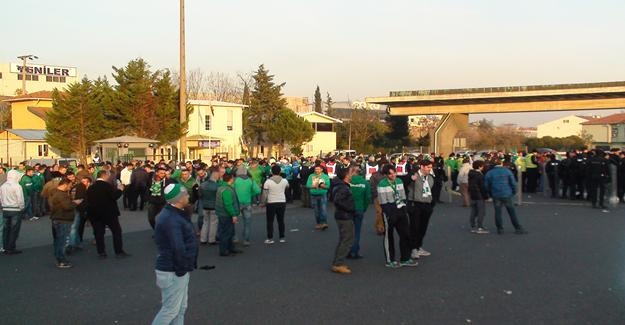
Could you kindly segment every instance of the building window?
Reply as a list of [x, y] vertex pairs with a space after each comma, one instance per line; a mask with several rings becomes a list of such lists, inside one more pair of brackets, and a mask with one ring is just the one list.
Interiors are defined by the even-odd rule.
[[47, 157], [48, 155], [48, 145], [46, 144], [42, 144], [44, 145], [38, 145], [38, 155], [41, 157]]
[[66, 81], [66, 77], [52, 76], [46, 76], [46, 82], [54, 82], [65, 83]]
[[[26, 80], [29, 81], [38, 81], [38, 75], [33, 75], [27, 74], [26, 76]], [[18, 74], [17, 77], [18, 80], [22, 80], [22, 74]]]
[[2, 79], [2, 72], [0, 72], [0, 79]]
[[618, 127], [617, 127], [613, 125], [611, 128], [612, 130], [612, 139], [617, 138], [618, 136]]
[[233, 129], [233, 118], [234, 112], [232, 110], [228, 110], [227, 113], [227, 129], [228, 131], [232, 131]]
[[568, 118], [567, 120], [563, 120], [564, 125], [565, 124], [568, 124], [569, 122]]
[[331, 123], [315, 123], [316, 125], [316, 131], [319, 132], [332, 132], [333, 130], [333, 124]]
[[209, 115], [205, 115], [205, 130], [211, 130], [211, 116]]

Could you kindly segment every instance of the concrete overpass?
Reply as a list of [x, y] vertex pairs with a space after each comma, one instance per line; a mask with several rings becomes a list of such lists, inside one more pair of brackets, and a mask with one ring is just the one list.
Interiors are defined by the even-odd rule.
[[393, 115], [443, 115], [441, 122], [431, 135], [433, 142], [433, 150], [438, 153], [450, 153], [453, 149], [453, 140], [458, 132], [468, 127], [468, 113], [503, 113], [526, 112], [564, 111], [579, 110], [612, 109], [625, 108], [625, 81], [571, 84], [501, 87], [479, 88], [402, 91], [391, 91], [388, 97], [373, 97], [365, 99], [369, 103], [386, 105], [389, 113]]

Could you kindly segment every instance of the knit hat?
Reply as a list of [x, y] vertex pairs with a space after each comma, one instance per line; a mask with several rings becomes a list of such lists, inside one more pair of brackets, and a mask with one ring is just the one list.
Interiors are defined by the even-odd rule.
[[165, 187], [164, 191], [164, 195], [165, 199], [168, 203], [173, 204], [177, 203], [184, 195], [187, 195], [187, 191], [186, 188], [179, 184], [175, 183], [176, 184], [170, 184]]
[[247, 170], [244, 166], [240, 166], [236, 169], [235, 174], [235, 176], [239, 177], [242, 176], [247, 175]]

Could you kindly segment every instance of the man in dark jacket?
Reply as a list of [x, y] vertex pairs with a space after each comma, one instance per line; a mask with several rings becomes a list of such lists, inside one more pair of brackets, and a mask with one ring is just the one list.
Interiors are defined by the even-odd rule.
[[62, 179], [56, 188], [52, 190], [49, 198], [50, 212], [50, 218], [52, 222], [52, 231], [54, 239], [54, 254], [57, 261], [57, 268], [71, 268], [72, 266], [67, 260], [64, 253], [65, 249], [65, 246], [69, 239], [71, 227], [74, 220], [74, 208], [83, 201], [79, 200], [72, 201], [69, 194], [71, 183], [68, 179]]
[[156, 284], [160, 288], [162, 297], [162, 307], [151, 324], [182, 324], [184, 320], [184, 315], [187, 307], [190, 272], [197, 268], [198, 244], [194, 227], [189, 215], [184, 211], [189, 202], [189, 197], [185, 188], [179, 184], [170, 184], [164, 188], [164, 197], [168, 203], [161, 211], [157, 219], [155, 231], [155, 240], [158, 251], [155, 270], [156, 276]]
[[155, 227], [155, 219], [162, 209], [166, 205], [166, 201], [164, 197], [164, 190], [167, 185], [172, 184], [177, 182], [170, 178], [166, 178], [167, 171], [164, 167], [159, 167], [155, 172], [153, 178], [149, 182], [147, 187], [148, 189], [148, 221], [153, 230]]
[[609, 162], [604, 156], [603, 151], [595, 150], [589, 153], [589, 158], [586, 171], [587, 173], [586, 178], [588, 182], [589, 195], [593, 208], [598, 208], [605, 209], [604, 202], [606, 187], [606, 182], [610, 179]]
[[353, 197], [351, 192], [350, 185], [352, 174], [351, 169], [342, 168], [338, 170], [337, 179], [340, 180], [333, 185], [336, 185], [332, 188], [335, 208], [335, 217], [339, 234], [339, 242], [336, 249], [332, 269], [333, 272], [343, 274], [350, 274], [351, 271], [344, 262], [352, 247], [354, 240], [354, 226], [353, 222], [355, 211], [355, 206]]
[[102, 258], [106, 258], [104, 238], [105, 230], [106, 225], [111, 231], [113, 236], [114, 250], [117, 257], [121, 258], [131, 256], [123, 250], [122, 235], [122, 230], [119, 221], [120, 212], [116, 201], [121, 197], [123, 185], [119, 184], [117, 188], [113, 188], [109, 182], [110, 173], [106, 170], [102, 170], [97, 173], [97, 180], [87, 189], [88, 214], [93, 225], [96, 242], [98, 255]]
[[487, 191], [484, 182], [483, 172], [485, 165], [484, 161], [473, 161], [473, 169], [469, 171], [468, 177], [469, 183], [469, 195], [471, 200], [470, 205], [471, 206], [470, 219], [471, 233], [480, 234], [487, 234], [490, 232], [483, 226], [483, 222], [485, 215], [485, 201], [488, 197]]
[[139, 207], [138, 205], [140, 211], [143, 211], [144, 206], [146, 199], [147, 189], [147, 185], [149, 180], [149, 176], [147, 172], [143, 166], [142, 166], [135, 169], [132, 173], [130, 182], [135, 189], [129, 194], [133, 195], [129, 198], [130, 202], [130, 210], [134, 212], [137, 208], [137, 200], [140, 200]]

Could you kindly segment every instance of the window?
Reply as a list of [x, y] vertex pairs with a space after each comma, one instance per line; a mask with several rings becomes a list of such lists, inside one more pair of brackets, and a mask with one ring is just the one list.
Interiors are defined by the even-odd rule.
[[38, 145], [38, 155], [41, 157], [47, 157], [48, 155], [48, 145], [46, 144], [42, 144], [44, 145]]
[[[27, 74], [26, 76], [26, 80], [29, 81], [38, 81], [38, 75], [31, 75]], [[17, 76], [18, 80], [22, 80], [22, 74], [18, 74]]]
[[228, 110], [227, 113], [227, 129], [228, 131], [232, 131], [233, 129], [233, 112], [232, 110]]
[[46, 82], [54, 82], [65, 83], [66, 81], [66, 77], [52, 76], [46, 76]]
[[616, 125], [612, 125], [611, 127], [612, 131], [612, 137], [613, 139], [618, 137], [618, 131], [619, 131], [617, 126]]
[[205, 130], [211, 130], [211, 116], [209, 115], [205, 115]]
[[2, 72], [0, 72], [0, 79], [2, 79]]
[[563, 120], [564, 125], [565, 124], [568, 124], [569, 122], [568, 118], [567, 120]]
[[331, 123], [316, 123], [316, 131], [319, 132], [332, 132], [333, 130], [333, 124]]

